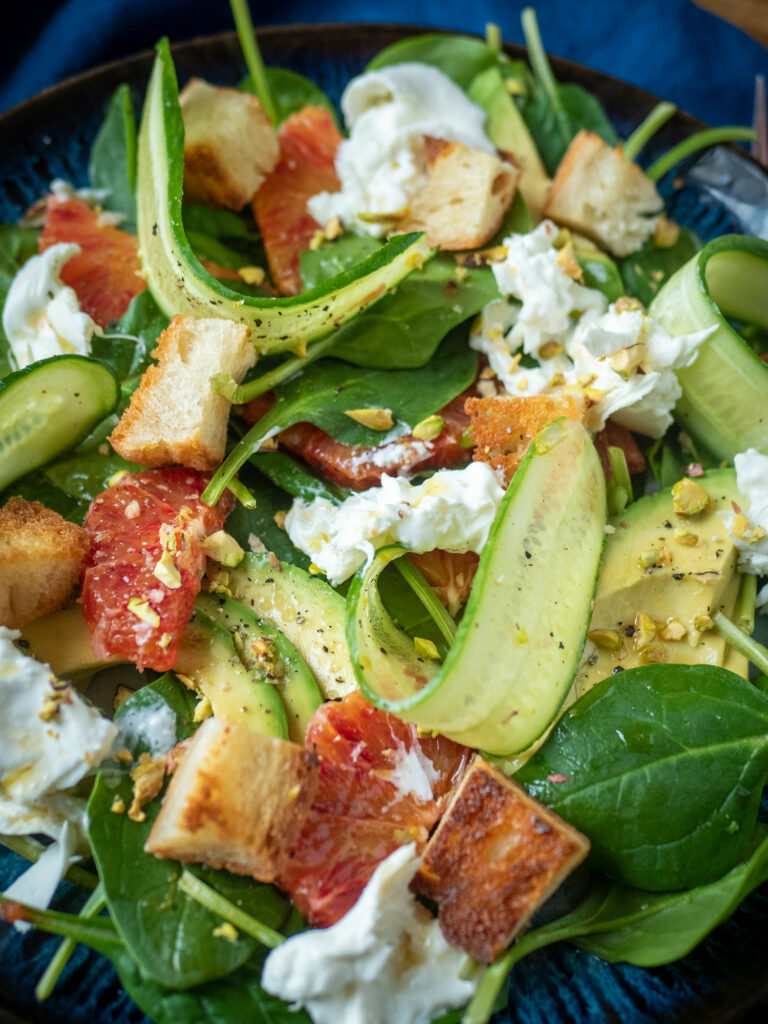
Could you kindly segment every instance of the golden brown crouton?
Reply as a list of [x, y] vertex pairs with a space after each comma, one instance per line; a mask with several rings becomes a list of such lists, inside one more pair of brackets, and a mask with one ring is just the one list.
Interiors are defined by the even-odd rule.
[[440, 925], [447, 941], [481, 962], [489, 965], [526, 925], [534, 912], [586, 857], [590, 841], [495, 768], [477, 756], [466, 773], [438, 827], [426, 847], [420, 869], [411, 884], [412, 890], [437, 902]]
[[10, 499], [0, 511], [0, 625], [18, 628], [39, 617], [64, 607], [72, 598], [89, 545], [87, 532], [40, 503], [16, 497]]
[[276, 131], [255, 96], [232, 89], [214, 86], [194, 77], [179, 95], [185, 130], [184, 199], [212, 206], [240, 210], [253, 196], [277, 162], [279, 147]]
[[465, 403], [465, 412], [471, 416], [470, 434], [474, 442], [473, 459], [489, 463], [507, 485], [515, 473], [536, 434], [549, 423], [561, 417], [576, 421], [582, 420], [584, 406], [580, 397], [566, 393], [554, 395], [537, 395], [516, 397], [496, 396], [481, 398], [469, 397]]
[[428, 244], [450, 250], [475, 248], [485, 243], [496, 233], [511, 202], [520, 176], [519, 168], [493, 155], [469, 148], [461, 143], [427, 138], [428, 175], [426, 184], [412, 199], [409, 211], [397, 224], [397, 232], [426, 231]]
[[621, 147], [612, 148], [595, 133], [583, 130], [575, 136], [559, 166], [551, 187], [544, 210], [545, 216], [590, 238], [617, 256], [624, 256], [637, 250], [654, 232], [663, 208], [663, 203], [654, 184], [637, 165], [625, 157]]
[[127, 408], [109, 439], [115, 450], [126, 458], [147, 467], [165, 466], [177, 463], [200, 470], [212, 470], [224, 457], [230, 400], [215, 392], [212, 380], [215, 375], [223, 374], [239, 383], [257, 358], [246, 326], [226, 319], [198, 319], [177, 315], [159, 338], [155, 354], [158, 364], [147, 369]]
[[317, 758], [297, 744], [256, 733], [246, 727], [209, 717], [202, 723], [175, 769], [161, 809], [145, 845], [146, 852], [178, 860], [203, 863], [270, 883], [276, 877], [283, 856], [297, 838], [317, 786]]

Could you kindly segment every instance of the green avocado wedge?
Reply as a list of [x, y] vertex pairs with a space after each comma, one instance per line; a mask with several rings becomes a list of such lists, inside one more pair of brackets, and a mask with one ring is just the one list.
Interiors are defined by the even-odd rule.
[[284, 298], [247, 297], [225, 286], [205, 271], [189, 245], [182, 223], [182, 196], [184, 161], [184, 127], [178, 96], [178, 83], [167, 39], [160, 41], [146, 97], [139, 138], [137, 190], [139, 247], [147, 283], [159, 307], [169, 316], [183, 314], [199, 317], [221, 317], [244, 323], [250, 328], [252, 341], [259, 353], [273, 353], [294, 349], [328, 334], [383, 295], [434, 254], [420, 233], [397, 236], [357, 265], [301, 295]]
[[559, 710], [576, 672], [588, 625], [602, 547], [605, 516], [605, 484], [600, 462], [588, 433], [579, 423], [559, 420], [538, 434], [502, 501], [484, 549], [471, 594], [453, 644], [443, 664], [418, 657], [413, 640], [394, 625], [378, 591], [378, 577], [387, 564], [405, 554], [404, 548], [383, 548], [355, 578], [348, 594], [347, 634], [353, 665], [362, 691], [370, 702], [426, 730], [435, 730], [459, 742], [499, 755], [523, 751], [544, 732]]
[[768, 455], [768, 368], [741, 338], [728, 321], [734, 320], [764, 328], [768, 328], [768, 242], [746, 236], [727, 235], [710, 242], [666, 282], [650, 306], [650, 314], [673, 336], [712, 327], [714, 332], [701, 344], [695, 363], [677, 372], [683, 394], [675, 409], [675, 416], [686, 429], [717, 458], [731, 462], [736, 454], [752, 447]]

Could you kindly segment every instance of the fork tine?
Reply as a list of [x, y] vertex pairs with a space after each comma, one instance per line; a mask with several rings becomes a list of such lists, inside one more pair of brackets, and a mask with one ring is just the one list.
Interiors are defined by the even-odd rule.
[[759, 74], [755, 76], [754, 111], [753, 126], [757, 134], [757, 139], [752, 143], [751, 150], [752, 155], [764, 165], [768, 167], [768, 113], [766, 101], [766, 83], [764, 75]]

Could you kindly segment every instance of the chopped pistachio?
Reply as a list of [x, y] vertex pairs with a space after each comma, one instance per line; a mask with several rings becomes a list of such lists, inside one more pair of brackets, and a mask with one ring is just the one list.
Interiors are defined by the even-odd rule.
[[114, 759], [121, 763], [132, 763], [134, 759], [132, 753], [126, 748], [122, 748], [116, 751], [113, 754]]
[[431, 640], [417, 636], [413, 638], [415, 651], [418, 657], [436, 660], [440, 660], [440, 654], [436, 646]]
[[693, 516], [708, 510], [712, 507], [712, 501], [707, 492], [695, 481], [685, 477], [674, 484], [672, 489], [673, 507], [676, 514], [682, 516]]
[[619, 633], [615, 630], [604, 628], [596, 628], [588, 631], [588, 639], [601, 649], [611, 651], [618, 651], [622, 645], [622, 641]]
[[196, 703], [193, 714], [193, 720], [195, 723], [199, 723], [212, 716], [213, 712], [211, 702], [208, 696], [202, 696], [200, 700]]
[[113, 699], [113, 710], [116, 712], [128, 698], [132, 696], [135, 692], [135, 690], [123, 684], [119, 684]]
[[663, 663], [667, 661], [667, 653], [665, 647], [661, 644], [654, 643], [642, 650], [641, 659], [645, 664]]
[[165, 550], [153, 569], [153, 575], [169, 589], [174, 590], [180, 588], [182, 584], [181, 574], [169, 551]]
[[215, 561], [227, 567], [237, 567], [244, 557], [244, 551], [235, 538], [223, 530], [218, 530], [208, 536], [202, 541], [201, 546], [204, 553]]
[[390, 409], [378, 408], [359, 409], [345, 410], [344, 414], [364, 426], [370, 429], [380, 431], [385, 431], [391, 429], [393, 425], [392, 411]]
[[213, 930], [213, 936], [219, 938], [223, 938], [232, 943], [236, 942], [239, 936], [236, 928], [229, 922], [224, 922]]
[[245, 266], [238, 269], [238, 274], [247, 284], [259, 286], [265, 279], [265, 271], [262, 267], [256, 266]]
[[618, 298], [614, 305], [615, 312], [633, 312], [637, 311], [644, 312], [644, 306], [642, 302], [635, 297], [625, 295]]
[[128, 470], [123, 470], [118, 471], [108, 478], [107, 482], [107, 486], [110, 487], [114, 486], [118, 484], [129, 475]]
[[636, 651], [642, 651], [649, 647], [656, 635], [657, 629], [657, 624], [652, 616], [644, 612], [639, 612], [635, 617], [634, 625], [635, 629], [633, 636], [633, 645]]
[[549, 359], [558, 355], [564, 351], [563, 345], [551, 339], [550, 341], [546, 342], [539, 348], [538, 353], [539, 358], [544, 359]]
[[640, 568], [650, 568], [657, 565], [660, 553], [660, 548], [650, 548], [641, 552], [637, 559], [637, 563]]
[[444, 427], [444, 419], [439, 415], [435, 414], [426, 418], [414, 427], [412, 433], [415, 438], [419, 440], [426, 441], [437, 438], [442, 432]]
[[118, 793], [114, 797], [110, 806], [110, 812], [117, 814], [124, 814], [126, 810], [126, 806], [122, 797]]
[[141, 621], [156, 629], [160, 624], [160, 618], [157, 612], [151, 607], [147, 598], [130, 598], [128, 602], [128, 610]]
[[297, 345], [291, 350], [294, 355], [298, 358], [302, 359], [306, 357], [308, 351], [306, 342], [302, 341], [301, 343]]
[[322, 569], [313, 562], [309, 564], [308, 570], [311, 575], [324, 575], [324, 570]]
[[674, 220], [669, 220], [666, 216], [662, 215], [657, 223], [652, 239], [654, 246], [664, 249], [670, 248], [675, 245], [679, 237], [680, 231], [679, 225]]
[[288, 514], [286, 510], [279, 510], [273, 514], [273, 520], [277, 526], [281, 529], [285, 530], [285, 525], [287, 514]]
[[704, 632], [709, 631], [715, 628], [715, 622], [709, 614], [700, 614], [695, 616], [693, 622], [695, 629], [700, 632]]
[[169, 632], [164, 632], [161, 636], [158, 642], [160, 647], [164, 650], [168, 648], [173, 640], [173, 634]]
[[456, 281], [460, 283], [467, 277], [468, 271], [465, 267], [458, 266], [455, 270], [454, 276]]
[[643, 342], [620, 349], [610, 358], [609, 363], [612, 369], [627, 381], [648, 358], [648, 348]]
[[672, 563], [672, 554], [669, 548], [664, 545], [659, 552], [658, 557], [657, 564], [664, 567], [669, 567]]
[[674, 539], [679, 543], [685, 546], [696, 546], [699, 539], [698, 535], [686, 529], [678, 527], [674, 530], [673, 535]]
[[138, 822], [146, 821], [146, 815], [141, 807], [155, 798], [162, 788], [165, 772], [165, 758], [160, 758], [153, 760], [147, 752], [141, 754], [138, 765], [131, 771], [130, 776], [133, 782], [133, 800], [128, 812], [129, 819]]
[[659, 633], [660, 638], [667, 641], [680, 641], [686, 636], [687, 630], [683, 623], [674, 618], [669, 618]]
[[566, 275], [579, 283], [583, 283], [583, 271], [575, 256], [572, 241], [568, 241], [559, 252], [556, 258], [558, 264]]

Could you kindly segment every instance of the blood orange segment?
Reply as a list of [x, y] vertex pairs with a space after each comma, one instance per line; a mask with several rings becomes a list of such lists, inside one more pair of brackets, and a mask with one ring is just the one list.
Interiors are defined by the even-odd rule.
[[81, 308], [100, 326], [106, 327], [123, 316], [133, 298], [147, 287], [142, 276], [136, 237], [108, 223], [102, 223], [101, 214], [79, 199], [64, 199], [48, 196], [45, 223], [38, 242], [40, 252], [57, 243], [75, 243], [80, 246], [81, 252], [67, 261], [62, 270], [61, 279], [77, 293]]
[[595, 435], [594, 443], [606, 474], [610, 474], [610, 467], [607, 451], [608, 447], [618, 447], [624, 452], [630, 476], [645, 471], [645, 459], [633, 435], [628, 429], [609, 419], [606, 423], [604, 429]]
[[327, 702], [316, 712], [308, 726], [305, 744], [320, 756], [319, 785], [310, 813], [295, 848], [288, 852], [278, 883], [313, 925], [323, 927], [334, 923], [354, 904], [378, 864], [399, 846], [414, 841], [423, 848], [431, 829], [442, 814], [449, 795], [470, 759], [471, 751], [442, 737], [419, 736], [415, 727], [370, 706], [357, 690], [338, 702]]
[[473, 552], [456, 553], [438, 549], [423, 553], [409, 553], [408, 557], [420, 571], [451, 615], [455, 616], [468, 599], [479, 562], [479, 556]]
[[290, 116], [279, 128], [280, 154], [278, 164], [263, 183], [253, 199], [253, 211], [262, 235], [273, 282], [283, 295], [294, 295], [303, 291], [299, 267], [299, 257], [308, 247], [319, 226], [307, 209], [307, 199], [321, 191], [339, 191], [340, 185], [335, 169], [335, 156], [341, 137], [326, 109], [309, 106]]
[[122, 474], [118, 480], [92, 502], [84, 522], [91, 544], [82, 585], [81, 603], [91, 634], [94, 652], [100, 656], [121, 655], [142, 668], [166, 671], [175, 665], [179, 639], [191, 616], [206, 558], [200, 546], [205, 536], [223, 527], [227, 509], [226, 503], [211, 508], [199, 501], [209, 476], [183, 467]]

